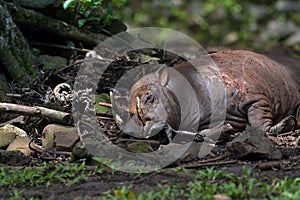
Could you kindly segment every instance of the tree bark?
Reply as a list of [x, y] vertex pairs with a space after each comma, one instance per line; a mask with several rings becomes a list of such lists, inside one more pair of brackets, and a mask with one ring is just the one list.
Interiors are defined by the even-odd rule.
[[30, 49], [26, 39], [25, 39], [13, 20], [12, 17], [5, 7], [1, 5], [1, 0], [0, 3], [0, 61], [3, 63], [10, 78], [21, 85], [28, 85], [34, 77], [36, 69], [34, 65], [33, 56]]
[[90, 47], [94, 47], [106, 39], [108, 37], [101, 34], [96, 34], [92, 33], [84, 32], [75, 27], [60, 20], [55, 19], [51, 17], [46, 16], [35, 11], [23, 8], [18, 5], [1, 1], [0, 0], [0, 4], [4, 5], [8, 9], [12, 16], [15, 22], [20, 25], [23, 25], [37, 28], [43, 31], [69, 39], [79, 41], [84, 44]]

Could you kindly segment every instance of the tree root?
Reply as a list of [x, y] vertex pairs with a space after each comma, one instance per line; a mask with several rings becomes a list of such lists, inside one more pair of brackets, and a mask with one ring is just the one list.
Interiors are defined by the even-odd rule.
[[96, 46], [107, 38], [107, 36], [97, 33], [99, 34], [84, 32], [80, 30], [74, 26], [60, 20], [55, 19], [44, 15], [35, 11], [23, 8], [18, 5], [1, 1], [0, 0], [0, 4], [4, 5], [9, 11], [12, 16], [14, 21], [19, 25], [23, 25], [27, 26], [34, 27], [41, 30], [51, 34], [61, 36], [67, 39], [78, 41], [90, 47]]

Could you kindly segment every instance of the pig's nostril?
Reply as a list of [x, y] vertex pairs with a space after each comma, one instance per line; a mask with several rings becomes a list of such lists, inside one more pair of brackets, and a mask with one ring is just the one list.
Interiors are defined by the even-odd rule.
[[145, 121], [150, 121], [151, 120], [150, 116], [147, 115], [144, 117]]

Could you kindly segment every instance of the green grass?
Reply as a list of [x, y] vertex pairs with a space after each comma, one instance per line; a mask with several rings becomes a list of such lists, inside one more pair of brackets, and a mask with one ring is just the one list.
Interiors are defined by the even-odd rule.
[[[174, 169], [174, 173], [181, 172], [193, 174], [196, 178], [188, 183], [168, 184], [158, 184], [151, 190], [143, 192], [133, 192], [139, 187], [132, 185], [113, 188], [106, 192], [104, 197], [99, 197], [99, 199], [106, 200], [122, 199], [127, 200], [184, 199], [212, 199], [215, 194], [222, 194], [234, 199], [258, 199], [287, 200], [300, 199], [300, 178], [288, 178], [280, 179], [274, 178], [271, 184], [264, 182], [252, 177], [250, 169], [244, 169], [242, 175], [238, 176], [232, 173], [227, 173], [223, 170], [216, 170], [212, 168], [204, 170], [182, 170]], [[67, 186], [71, 186], [81, 181], [88, 181], [88, 178], [93, 175], [101, 175], [104, 169], [102, 164], [92, 170], [88, 170], [84, 162], [72, 164], [54, 164], [56, 165], [46, 164], [40, 168], [29, 168], [18, 170], [7, 167], [0, 168], [0, 188], [11, 188], [10, 199], [19, 199], [23, 192], [23, 187], [30, 186], [49, 186], [53, 184], [63, 184]], [[162, 170], [155, 173], [164, 173]]]
[[293, 200], [300, 199], [300, 178], [291, 179], [287, 178], [280, 180], [273, 180], [273, 184], [271, 185], [265, 182], [261, 182], [255, 178], [250, 177], [251, 171], [245, 168], [242, 176], [238, 177], [230, 173], [226, 173], [222, 170], [215, 170], [211, 168], [210, 169], [197, 171], [195, 180], [188, 183], [188, 185], [164, 185], [158, 184], [157, 189], [144, 193], [135, 193], [132, 191], [132, 187], [123, 186], [122, 188], [114, 190], [114, 195], [110, 195], [101, 199], [104, 200], [111, 199], [138, 200], [183, 199], [213, 199], [213, 196], [217, 194], [223, 194], [234, 199], [261, 199], [284, 200]]
[[[81, 164], [76, 163], [70, 164], [57, 164], [53, 165], [49, 164], [45, 164], [40, 168], [29, 168], [17, 170], [9, 167], [0, 167], [0, 186], [1, 188], [5, 187], [9, 188], [13, 188], [21, 186], [39, 186], [44, 185], [47, 187], [55, 183], [61, 183], [67, 186], [71, 186], [78, 182], [83, 180], [87, 180], [90, 174], [87, 173], [86, 166], [84, 162], [80, 163]], [[101, 169], [97, 168], [96, 170], [89, 173], [101, 173]]]

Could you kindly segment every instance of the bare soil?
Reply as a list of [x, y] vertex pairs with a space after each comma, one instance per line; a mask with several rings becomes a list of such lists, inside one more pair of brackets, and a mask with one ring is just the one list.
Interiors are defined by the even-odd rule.
[[[131, 186], [131, 191], [135, 193], [145, 193], [154, 190], [159, 190], [156, 184], [169, 185], [185, 186], [191, 181], [195, 180], [195, 176], [193, 173], [183, 172], [174, 172], [174, 170], [164, 169], [157, 173], [155, 172], [147, 174], [130, 174], [122, 172], [113, 172], [115, 173], [105, 172], [100, 175], [91, 176], [88, 180], [77, 183], [70, 187], [66, 186], [63, 184], [54, 184], [49, 187], [42, 186], [38, 187], [18, 187], [18, 190], [22, 190], [20, 197], [27, 199], [31, 197], [42, 199], [99, 199], [99, 197], [109, 194], [113, 195], [113, 191], [122, 188], [122, 186]], [[239, 163], [222, 166], [222, 169], [229, 173], [234, 173], [237, 177], [242, 176], [243, 171], [243, 167], [251, 168], [252, 172], [251, 176], [256, 178], [263, 182], [266, 182], [272, 185], [272, 180], [286, 178], [284, 177], [295, 178], [300, 177], [300, 169], [286, 169], [261, 171], [256, 168], [258, 162], [253, 163], [245, 162], [241, 162]], [[0, 199], [7, 199], [12, 196], [14, 190], [1, 188], [0, 191]], [[195, 170], [203, 170], [205, 167], [201, 167]]]

